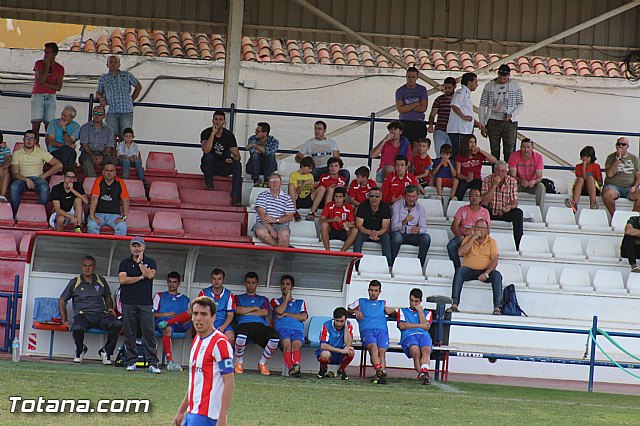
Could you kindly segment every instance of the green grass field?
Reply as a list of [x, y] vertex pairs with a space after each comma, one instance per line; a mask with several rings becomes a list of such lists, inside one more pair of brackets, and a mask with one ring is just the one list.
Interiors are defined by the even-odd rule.
[[[542, 389], [461, 383], [437, 384], [423, 386], [413, 379], [391, 379], [387, 386], [378, 386], [353, 378], [348, 382], [332, 379], [320, 380], [307, 376], [297, 380], [278, 376], [264, 377], [251, 373], [236, 377], [236, 390], [229, 420], [233, 425], [295, 425], [462, 424], [560, 425], [593, 424], [640, 424], [640, 402], [638, 396], [631, 396]], [[18, 364], [0, 360], [0, 425], [169, 425], [187, 386], [187, 373], [167, 373], [152, 376], [144, 371], [126, 372], [120, 368], [92, 364], [78, 365], [24, 361]], [[11, 414], [9, 395], [35, 399], [40, 396], [47, 399], [62, 398], [88, 399], [95, 403], [98, 399], [150, 399], [152, 412], [145, 414]]]

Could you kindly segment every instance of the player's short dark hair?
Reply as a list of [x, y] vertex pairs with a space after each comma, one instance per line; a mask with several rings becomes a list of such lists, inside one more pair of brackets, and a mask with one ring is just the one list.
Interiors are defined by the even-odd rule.
[[344, 317], [346, 318], [348, 314], [347, 310], [343, 307], [337, 307], [333, 312], [333, 317], [334, 319], [338, 319]]
[[409, 69], [408, 67], [406, 73], [412, 72], [419, 73], [419, 72], [418, 68], [414, 66], [410, 66]]
[[409, 185], [405, 187], [404, 192], [405, 195], [411, 193], [420, 191], [417, 185]]
[[222, 110], [215, 110], [213, 114], [213, 116], [222, 116], [224, 118], [226, 117], [225, 112]]
[[452, 152], [452, 146], [449, 144], [443, 144], [440, 149], [440, 154], [445, 153], [451, 154]]
[[341, 169], [342, 168], [344, 167], [344, 164], [340, 157], [331, 157], [327, 162], [327, 167], [331, 165], [331, 164], [338, 163]]
[[193, 310], [193, 306], [197, 304], [204, 307], [208, 307], [211, 314], [211, 316], [215, 316], [216, 312], [216, 305], [213, 299], [207, 296], [201, 296], [192, 300], [190, 304], [190, 309], [188, 310], [192, 311]]
[[477, 79], [477, 75], [475, 73], [469, 72], [464, 74], [463, 74], [461, 78], [461, 84], [465, 86], [469, 85], [467, 84], [474, 81]]
[[247, 279], [254, 279], [259, 280], [258, 274], [256, 272], [252, 271], [248, 272], [247, 272], [244, 278], [246, 282]]
[[370, 188], [369, 187], [369, 192], [372, 191], [381, 191], [381, 188], [377, 186], [375, 186]]
[[300, 163], [300, 167], [309, 167], [310, 169], [314, 169], [315, 167], [315, 163], [314, 159], [310, 156], [306, 156], [304, 157], [303, 157]]
[[24, 131], [23, 137], [25, 137], [30, 134], [35, 135], [33, 136], [37, 136], [35, 131], [31, 130], [31, 129]]
[[586, 146], [580, 150], [580, 157], [585, 156], [589, 156], [590, 158], [590, 162], [593, 163], [596, 161], [596, 157], [595, 150], [593, 146]]
[[381, 289], [381, 285], [380, 281], [373, 279], [375, 280], [371, 280], [369, 284], [369, 287], [377, 287]]
[[347, 192], [345, 188], [343, 187], [336, 187], [334, 190], [334, 197], [337, 194], [341, 194], [346, 197]]
[[427, 143], [430, 148], [431, 145], [431, 140], [428, 138], [420, 138], [418, 141], [418, 143]]
[[406, 156], [402, 154], [397, 154], [395, 158], [396, 163], [398, 161], [404, 161], [406, 166], [407, 164], [408, 166], [408, 160], [407, 156]]
[[214, 268], [211, 273], [211, 277], [213, 277], [213, 275], [222, 275], [224, 279], [225, 276], [225, 272], [222, 269], [218, 268]]
[[410, 296], [422, 300], [423, 294], [421, 289], [417, 288], [413, 288], [410, 292]]
[[395, 129], [399, 129], [402, 131], [404, 130], [404, 126], [403, 125], [400, 121], [394, 120], [395, 121], [391, 121], [387, 126], [387, 130]]
[[47, 42], [49, 43], [45, 43], [44, 46], [45, 49], [50, 48], [52, 49], [54, 55], [57, 55], [59, 51], [58, 45], [54, 42]]
[[179, 273], [176, 271], [171, 271], [167, 276], [167, 280], [172, 279], [176, 279], [180, 282], [181, 281], [181, 277]]
[[131, 127], [127, 127], [122, 131], [123, 137], [126, 134], [131, 134], [133, 136], [135, 135], [133, 129]]
[[77, 169], [74, 164], [73, 166], [68, 166], [64, 168], [63, 173], [63, 175], [64, 177], [67, 173], [72, 172], [77, 178]]
[[258, 122], [257, 124], [262, 130], [268, 134], [270, 133], [270, 125], [266, 122]]
[[369, 178], [368, 177], [370, 176], [370, 170], [368, 167], [364, 166], [359, 166], [355, 171], [356, 176]]
[[97, 263], [95, 257], [94, 257], [90, 255], [87, 255], [83, 257], [83, 263], [85, 259], [86, 260], [91, 260], [94, 265], [94, 267]]
[[455, 78], [451, 77], [446, 77], [443, 84], [450, 84], [454, 86], [456, 85], [456, 81]]
[[280, 282], [282, 283], [287, 279], [291, 281], [292, 285], [292, 287], [295, 287], [295, 280], [293, 276], [288, 274], [286, 274], [281, 277]]
[[321, 125], [324, 129], [325, 130], [327, 129], [327, 125], [326, 122], [322, 121], [323, 120], [319, 120], [315, 122], [314, 125]]
[[115, 168], [115, 162], [113, 160], [109, 159], [107, 161], [106, 159], [104, 163], [103, 164], [103, 169], [108, 165], [113, 165]]

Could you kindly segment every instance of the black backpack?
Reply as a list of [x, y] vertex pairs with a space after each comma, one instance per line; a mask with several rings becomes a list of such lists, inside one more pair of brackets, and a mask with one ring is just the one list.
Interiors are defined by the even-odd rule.
[[555, 187], [555, 185], [553, 181], [547, 178], [542, 178], [541, 182], [545, 187], [547, 195], [548, 194], [555, 194], [557, 193]]
[[517, 300], [515, 286], [513, 283], [504, 288], [503, 293], [503, 303], [501, 311], [501, 315], [520, 316], [528, 316], [520, 307]]
[[[136, 339], [136, 348], [138, 355], [136, 362], [137, 367], [145, 368], [149, 366], [149, 364], [146, 360], [144, 354], [144, 350], [142, 342], [140, 339]], [[123, 343], [118, 349], [118, 351], [114, 365], [117, 367], [124, 367], [125, 351], [125, 346]]]

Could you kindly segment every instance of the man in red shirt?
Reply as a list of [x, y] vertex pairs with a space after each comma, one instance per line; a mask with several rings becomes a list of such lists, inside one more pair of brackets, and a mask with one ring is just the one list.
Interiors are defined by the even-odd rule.
[[333, 199], [334, 201], [327, 204], [323, 210], [319, 222], [321, 226], [321, 236], [325, 250], [330, 251], [330, 239], [337, 239], [345, 242], [339, 251], [345, 251], [349, 249], [357, 236], [357, 230], [354, 223], [355, 221], [354, 208], [350, 205], [345, 203], [346, 191], [345, 187], [339, 187], [334, 189]]
[[41, 123], [44, 122], [46, 128], [55, 115], [56, 103], [56, 92], [61, 91], [65, 71], [63, 66], [55, 61], [58, 51], [58, 47], [56, 43], [50, 42], [44, 45], [44, 55], [43, 59], [36, 61], [33, 70], [35, 73], [34, 83], [32, 88], [31, 105], [31, 116], [32, 130], [36, 133], [36, 141], [38, 141]]
[[392, 173], [386, 176], [382, 187], [382, 200], [386, 203], [393, 203], [400, 199], [404, 198], [404, 190], [407, 185], [416, 185], [424, 195], [424, 189], [419, 184], [418, 180], [407, 170], [408, 166], [408, 160], [406, 156], [402, 155], [397, 155], [395, 161], [395, 171]]

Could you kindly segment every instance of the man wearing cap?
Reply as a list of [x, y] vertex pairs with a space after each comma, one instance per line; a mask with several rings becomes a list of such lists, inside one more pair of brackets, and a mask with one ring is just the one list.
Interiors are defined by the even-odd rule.
[[118, 276], [121, 287], [122, 316], [125, 333], [125, 358], [124, 363], [127, 371], [135, 371], [138, 354], [136, 347], [136, 338], [137, 330], [141, 329], [145, 359], [149, 364], [149, 373], [160, 374], [156, 347], [157, 345], [155, 334], [155, 321], [152, 307], [153, 299], [152, 293], [153, 281], [156, 274], [157, 266], [155, 260], [144, 255], [145, 247], [145, 240], [140, 237], [135, 237], [130, 240], [129, 246], [132, 255], [120, 261]]
[[524, 103], [522, 91], [518, 83], [510, 77], [510, 67], [504, 63], [498, 69], [498, 76], [486, 84], [483, 90], [479, 106], [479, 114], [480, 122], [484, 124], [487, 129], [481, 132], [484, 137], [489, 137], [491, 153], [495, 158], [500, 159], [500, 141], [503, 145], [504, 161], [508, 162], [510, 154], [514, 149], [517, 133], [518, 123], [517, 118], [524, 108]]

